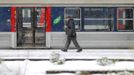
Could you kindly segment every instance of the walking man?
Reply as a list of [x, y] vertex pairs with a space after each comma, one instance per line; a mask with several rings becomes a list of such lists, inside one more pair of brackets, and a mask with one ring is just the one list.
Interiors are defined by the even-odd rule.
[[76, 39], [76, 34], [74, 21], [72, 17], [70, 16], [68, 16], [67, 19], [67, 25], [66, 23], [67, 26], [65, 30], [67, 37], [66, 43], [64, 49], [61, 51], [67, 52], [67, 50], [71, 42], [72, 41], [77, 49], [78, 49], [77, 52], [81, 52], [82, 51], [82, 47], [81, 49]]

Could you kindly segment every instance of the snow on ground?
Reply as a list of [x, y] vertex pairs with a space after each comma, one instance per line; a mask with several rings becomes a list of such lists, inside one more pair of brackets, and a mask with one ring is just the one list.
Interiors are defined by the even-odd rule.
[[39, 49], [33, 49], [35, 50], [30, 49], [26, 50], [21, 49], [23, 50], [16, 50], [12, 49], [14, 50], [0, 50], [0, 58], [9, 59], [28, 59], [26, 58], [33, 59], [48, 59], [51, 53], [54, 52], [60, 53], [62, 56], [68, 59], [95, 59], [103, 57], [106, 57], [114, 59], [134, 59], [134, 49], [83, 49], [83, 51], [79, 53], [75, 52], [78, 50], [74, 49], [69, 49], [68, 52], [63, 52], [59, 49], [44, 49], [46, 50], [42, 49], [43, 50]]
[[[97, 59], [103, 57], [107, 57], [113, 59], [123, 59], [128, 60], [126, 59], [133, 60], [134, 60], [134, 50], [130, 50], [126, 49], [122, 50], [118, 49], [113, 50], [107, 49], [87, 49], [89, 50], [83, 49], [83, 51], [79, 53], [76, 52], [76, 49], [68, 50], [68, 52], [62, 52], [62, 51], [58, 49], [59, 50], [0, 50], [0, 58], [5, 59], [25, 59], [27, 60], [21, 61], [3, 61], [0, 65], [0, 75], [46, 75], [46, 71], [52, 71], [52, 70], [56, 71], [60, 70], [65, 71], [79, 71], [83, 70], [90, 71], [103, 71], [120, 70], [129, 70], [134, 71], [134, 61], [118, 61], [114, 64], [109, 65], [105, 66], [101, 66], [97, 64], [95, 60], [85, 61], [83, 60], [67, 61], [62, 65], [57, 65], [52, 63], [48, 61], [44, 61], [45, 58], [46, 59], [49, 59], [52, 52], [56, 52], [61, 54], [61, 57], [65, 57], [67, 59]], [[43, 60], [39, 61], [32, 61], [26, 59], [33, 59], [31, 60], [42, 59]], [[70, 73], [68, 73], [60, 73], [63, 75], [74, 75]]]
[[[0, 65], [0, 75], [46, 75], [46, 71], [84, 71], [82, 70], [91, 71], [109, 71], [116, 70], [114, 71], [119, 70], [130, 70], [130, 71], [134, 70], [134, 62], [130, 61], [121, 61], [117, 62], [114, 64], [113, 64], [106, 66], [101, 66], [96, 63], [96, 61], [79, 61], [81, 60], [77, 61], [67, 61], [62, 65], [57, 65], [52, 63], [48, 61], [32, 61], [27, 60], [23, 61], [5, 61], [1, 64]], [[62, 75], [72, 75], [74, 74], [70, 74], [64, 73]]]

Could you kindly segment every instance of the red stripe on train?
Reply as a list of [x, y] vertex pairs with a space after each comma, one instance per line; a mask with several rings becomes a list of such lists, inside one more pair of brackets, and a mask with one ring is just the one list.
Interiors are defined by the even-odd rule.
[[15, 32], [16, 31], [15, 28], [16, 21], [15, 17], [16, 13], [16, 7], [11, 7], [11, 19], [10, 17], [11, 23], [11, 32]]
[[51, 21], [51, 7], [46, 7], [46, 19], [45, 17], [46, 21], [46, 32], [50, 32], [51, 30], [51, 24], [52, 26]]

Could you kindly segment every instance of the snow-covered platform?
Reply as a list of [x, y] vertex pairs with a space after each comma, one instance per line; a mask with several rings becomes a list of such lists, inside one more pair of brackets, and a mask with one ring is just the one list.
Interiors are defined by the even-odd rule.
[[58, 65], [54, 64], [49, 61], [32, 61], [27, 60], [23, 61], [5, 61], [1, 64], [0, 65], [0, 75], [45, 75], [50, 74], [46, 72], [50, 72], [55, 71], [53, 72], [60, 71], [76, 71], [74, 72], [79, 71], [91, 71], [89, 72], [96, 71], [96, 72], [99, 71], [99, 72], [102, 71], [100, 72], [106, 71], [110, 72], [117, 71], [115, 72], [122, 71], [126, 71], [124, 70], [130, 71], [134, 71], [134, 62], [132, 61], [123, 61], [117, 62], [114, 64], [113, 64], [106, 66], [101, 66], [96, 63], [96, 61], [67, 61], [63, 64], [62, 65]]
[[26, 59], [41, 60], [39, 59], [43, 60], [42, 59], [46, 60], [49, 59], [51, 53], [54, 52], [59, 53], [59, 54], [67, 59], [95, 59], [103, 57], [106, 57], [114, 59], [122, 59], [133, 60], [134, 58], [134, 49], [83, 49], [83, 51], [78, 53], [77, 54], [76, 49], [69, 49], [68, 52], [63, 52], [59, 49], [28, 49], [24, 50], [26, 49], [22, 49], [16, 50], [18, 49], [13, 50], [9, 49], [11, 50], [0, 50], [0, 58], [5, 59]]
[[[128, 71], [133, 71], [134, 73], [134, 50], [132, 49], [83, 49], [83, 51], [78, 53], [77, 54], [76, 49], [69, 49], [68, 52], [63, 52], [59, 49], [47, 49], [43, 50], [39, 49], [29, 50], [30, 49], [22, 50], [18, 49], [20, 50], [0, 50], [0, 58], [5, 60], [0, 65], [0, 75], [51, 75], [51, 74], [48, 74], [48, 72], [57, 71], [75, 71], [73, 72], [80, 71], [97, 71], [102, 72], [106, 71], [110, 72], [117, 71], [123, 71], [127, 70]], [[64, 64], [60, 65], [58, 65], [54, 64], [49, 61], [51, 53], [53, 53], [54, 52], [59, 53], [60, 55], [66, 59], [67, 59]], [[122, 61], [118, 61], [113, 64], [108, 65], [104, 66], [98, 65], [96, 59], [102, 58], [103, 57], [107, 57], [111, 59], [117, 59]], [[66, 75], [71, 75], [67, 73]], [[63, 73], [59, 73], [61, 74], [63, 75]], [[56, 75], [57, 74], [53, 74], [52, 75]], [[73, 75], [75, 75], [74, 73]]]

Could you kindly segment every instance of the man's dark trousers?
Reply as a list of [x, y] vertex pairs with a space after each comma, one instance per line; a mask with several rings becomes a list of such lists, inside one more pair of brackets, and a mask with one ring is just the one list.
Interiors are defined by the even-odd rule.
[[67, 40], [65, 45], [65, 49], [63, 50], [67, 50], [72, 40], [72, 42], [73, 42], [75, 46], [78, 50], [81, 49], [76, 39], [76, 36], [70, 37], [72, 36], [67, 36]]

